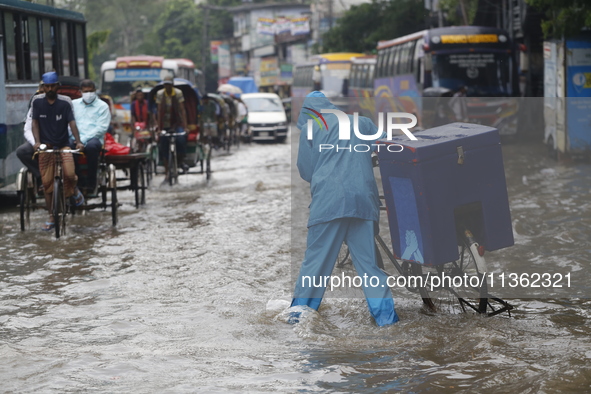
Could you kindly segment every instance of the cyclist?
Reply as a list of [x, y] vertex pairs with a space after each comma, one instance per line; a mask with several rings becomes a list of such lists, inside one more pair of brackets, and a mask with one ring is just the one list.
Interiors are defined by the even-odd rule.
[[[398, 321], [391, 292], [387, 285], [387, 274], [377, 266], [374, 236], [379, 216], [379, 200], [377, 187], [373, 172], [371, 152], [347, 151], [356, 143], [370, 143], [355, 136], [353, 116], [349, 114], [351, 140], [339, 140], [339, 123], [335, 115], [324, 115], [326, 127], [312, 122], [313, 136], [309, 141], [307, 130], [310, 114], [320, 114], [322, 109], [337, 109], [320, 91], [314, 91], [306, 97], [297, 124], [301, 132], [297, 163], [300, 176], [310, 184], [312, 196], [308, 225], [307, 246], [291, 306], [306, 306], [318, 310], [326, 288], [326, 282], [322, 279], [331, 276], [342, 242], [347, 242], [353, 263], [360, 277], [378, 278], [376, 286], [364, 280], [364, 292], [370, 312], [379, 326], [389, 325]], [[363, 134], [375, 135], [378, 127], [368, 118], [359, 116], [359, 129]], [[318, 149], [324, 144], [341, 147], [341, 151]], [[291, 324], [299, 321], [299, 312], [293, 310], [290, 320]]]
[[[84, 146], [81, 141], [76, 124], [72, 102], [69, 97], [57, 94], [59, 83], [57, 72], [49, 72], [42, 75], [44, 94], [36, 95], [32, 102], [32, 130], [35, 141], [34, 150], [38, 150], [41, 144], [45, 144], [50, 149], [62, 149], [69, 146], [68, 124], [70, 126], [76, 145], [76, 149], [84, 150]], [[39, 167], [45, 192], [46, 205], [51, 218], [41, 228], [45, 231], [50, 231], [55, 227], [51, 206], [53, 194], [54, 166], [54, 154], [42, 154], [39, 158]], [[77, 180], [73, 158], [71, 153], [62, 153], [64, 191], [66, 197], [74, 196], [77, 207], [84, 203], [84, 198], [76, 186]]]
[[[156, 98], [159, 130], [165, 130], [178, 133], [182, 133], [187, 124], [183, 93], [180, 89], [173, 87], [173, 77], [166, 77], [162, 82], [164, 89], [158, 90]], [[184, 163], [184, 159], [186, 152], [186, 135], [175, 137], [177, 153], [177, 161], [185, 172], [188, 168]], [[164, 164], [166, 177], [164, 181], [168, 181], [168, 162], [169, 140], [167, 137], [159, 137], [159, 150], [160, 158]]]
[[[87, 160], [88, 174], [86, 177], [79, 177], [80, 181], [85, 181], [81, 187], [84, 195], [90, 194], [94, 194], [97, 186], [97, 172], [100, 153], [104, 144], [104, 137], [110, 125], [111, 119], [110, 109], [107, 103], [98, 98], [96, 92], [96, 87], [93, 81], [89, 79], [84, 79], [80, 83], [81, 98], [73, 100], [74, 113], [80, 136], [80, 140], [84, 146], [84, 152]], [[70, 147], [74, 148], [76, 142], [72, 142]]]

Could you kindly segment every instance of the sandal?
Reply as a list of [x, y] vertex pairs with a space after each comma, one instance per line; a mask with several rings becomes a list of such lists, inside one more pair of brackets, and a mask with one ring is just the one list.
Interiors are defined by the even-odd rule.
[[53, 222], [45, 222], [45, 224], [41, 227], [42, 231], [50, 231], [54, 229], [55, 227], [55, 223]]
[[73, 196], [74, 200], [74, 204], [77, 208], [85, 203], [84, 197], [80, 190], [78, 189], [76, 189], [77, 192], [78, 193]]

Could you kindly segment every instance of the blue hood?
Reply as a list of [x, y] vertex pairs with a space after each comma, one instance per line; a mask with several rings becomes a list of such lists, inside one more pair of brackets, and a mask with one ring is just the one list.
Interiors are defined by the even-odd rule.
[[[339, 124], [337, 116], [331, 113], [322, 114], [321, 109], [339, 110], [323, 93], [316, 91], [311, 93], [305, 98], [298, 118], [297, 127], [301, 131], [300, 135], [297, 165], [301, 178], [310, 183], [312, 198], [308, 227], [340, 218], [356, 218], [377, 221], [379, 213], [379, 200], [374, 176], [370, 148], [366, 151], [355, 151], [354, 147], [360, 144], [369, 145], [376, 142], [359, 139], [353, 131], [353, 115], [348, 115], [350, 126], [350, 139], [339, 139]], [[377, 126], [368, 118], [359, 116], [358, 122], [360, 133], [374, 135], [377, 131]], [[312, 139], [308, 139], [307, 126], [310, 120], [312, 124]], [[334, 149], [325, 149], [330, 145]]]

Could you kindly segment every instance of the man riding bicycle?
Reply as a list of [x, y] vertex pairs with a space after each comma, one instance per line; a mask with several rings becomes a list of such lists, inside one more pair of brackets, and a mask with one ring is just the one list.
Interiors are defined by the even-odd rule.
[[[156, 101], [158, 108], [158, 122], [159, 130], [179, 133], [183, 133], [184, 129], [187, 124], [187, 119], [184, 104], [184, 97], [182, 91], [173, 87], [173, 77], [167, 77], [162, 81], [164, 88], [156, 93]], [[187, 140], [186, 135], [179, 135], [175, 137], [175, 143], [178, 155], [177, 161], [184, 171], [188, 171], [188, 167], [184, 163], [184, 159], [186, 152], [186, 146]], [[168, 170], [170, 163], [168, 163], [169, 139], [166, 137], [160, 136], [158, 143], [160, 158], [164, 164], [166, 177], [165, 181], [168, 180], [169, 173]]]
[[[81, 141], [76, 124], [72, 102], [69, 97], [57, 94], [59, 83], [57, 72], [49, 72], [42, 75], [42, 79], [44, 83], [43, 89], [45, 93], [35, 96], [32, 102], [32, 130], [35, 141], [34, 150], [38, 150], [42, 144], [53, 149], [69, 148], [69, 141], [68, 124], [75, 139], [75, 148], [83, 151], [84, 147]], [[54, 167], [55, 158], [53, 154], [42, 154], [39, 158], [39, 167], [45, 192], [46, 205], [49, 213], [49, 219], [42, 228], [45, 231], [51, 231], [55, 225], [51, 207], [53, 195]], [[77, 206], [84, 203], [84, 198], [76, 186], [77, 179], [72, 153], [62, 153], [64, 190], [66, 198], [75, 196], [75, 202]]]

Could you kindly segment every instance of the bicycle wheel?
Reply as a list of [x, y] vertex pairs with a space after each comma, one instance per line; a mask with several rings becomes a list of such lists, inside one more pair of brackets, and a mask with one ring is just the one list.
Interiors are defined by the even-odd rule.
[[111, 193], [111, 203], [112, 225], [116, 227], [118, 220], [118, 202], [117, 197], [116, 176], [116, 172], [115, 168], [111, 163], [109, 170], [109, 180], [108, 184], [112, 184]]
[[30, 212], [32, 208], [35, 190], [35, 186], [31, 179], [32, 177], [28, 170], [25, 170], [22, 175], [21, 186], [21, 190], [18, 192], [19, 196], [19, 203], [20, 221], [21, 231], [25, 231], [29, 227], [30, 223]]
[[65, 235], [66, 223], [66, 201], [64, 193], [63, 184], [60, 178], [54, 180], [53, 192], [53, 196], [52, 211], [54, 222], [54, 226], [56, 239], [59, 239], [61, 235]]
[[513, 309], [511, 305], [501, 299], [491, 296], [488, 292], [485, 263], [483, 257], [478, 254], [478, 243], [474, 240], [471, 231], [467, 230], [459, 237], [458, 244], [459, 259], [455, 261], [434, 267], [430, 267], [417, 264], [413, 264], [413, 275], [419, 275], [424, 279], [423, 286], [419, 287], [419, 291], [424, 302], [431, 310], [438, 312], [463, 313], [471, 311], [491, 316]]
[[168, 177], [169, 185], [172, 186], [177, 183], [178, 171], [177, 158], [175, 146], [175, 141], [170, 139], [169, 144], [168, 167]]
[[140, 163], [138, 169], [138, 177], [139, 199], [139, 205], [144, 205], [145, 203], [146, 178], [145, 167], [144, 163]]
[[136, 209], [139, 208], [141, 195], [140, 197], [140, 170], [141, 164], [142, 163], [138, 164], [136, 168], [132, 168], [130, 171], [130, 181], [133, 192], [134, 192], [135, 206]]
[[204, 146], [205, 154], [205, 162], [206, 180], [209, 180], [211, 176], [212, 171], [211, 168], [211, 161], [212, 147], [210, 143], [209, 143]]

